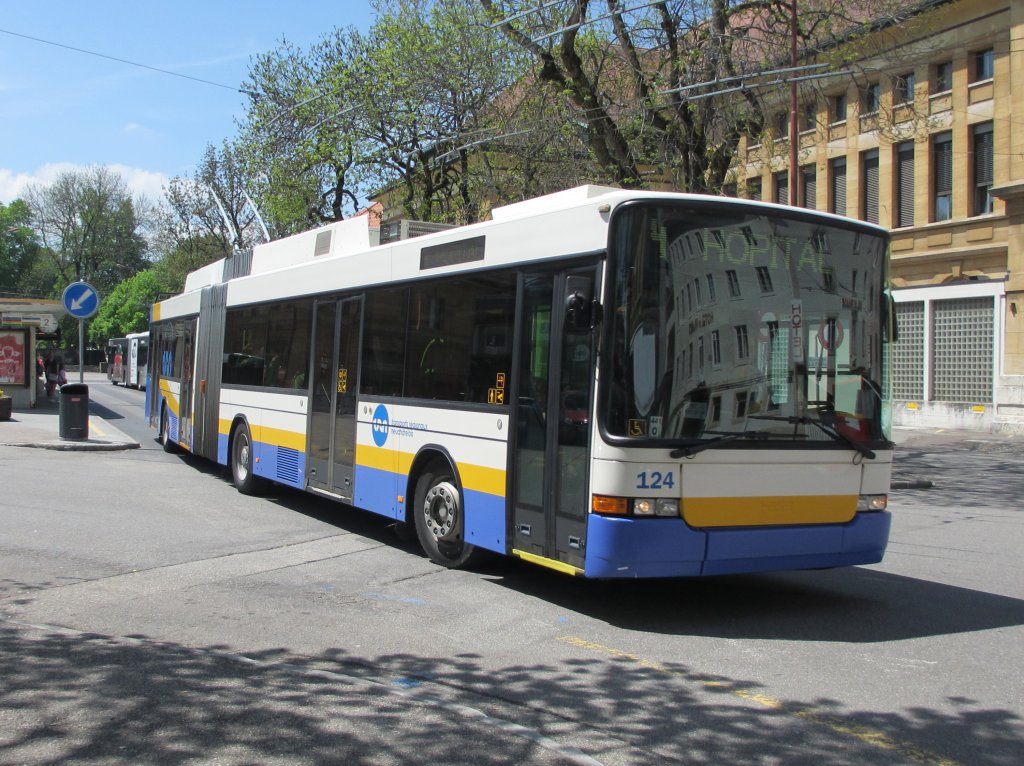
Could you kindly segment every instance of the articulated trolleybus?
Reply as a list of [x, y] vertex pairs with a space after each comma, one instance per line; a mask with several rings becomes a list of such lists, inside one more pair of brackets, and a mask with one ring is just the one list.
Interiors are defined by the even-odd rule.
[[168, 449], [182, 448], [230, 467], [234, 483], [243, 494], [275, 481], [396, 520], [399, 531], [414, 532], [431, 560], [448, 568], [464, 565], [482, 550], [511, 555], [573, 575], [600, 578], [691, 576], [866, 564], [881, 561], [891, 525], [887, 505], [892, 453], [887, 370], [892, 313], [887, 288], [888, 234], [875, 226], [811, 211], [734, 199], [583, 187], [495, 209], [490, 221], [382, 244], [362, 216], [241, 252], [190, 274], [183, 293], [153, 305], [150, 422]]

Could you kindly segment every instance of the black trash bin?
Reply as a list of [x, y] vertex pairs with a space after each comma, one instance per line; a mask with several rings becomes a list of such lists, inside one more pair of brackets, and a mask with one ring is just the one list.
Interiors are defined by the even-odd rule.
[[81, 440], [88, 439], [88, 386], [84, 384], [64, 384], [59, 390], [59, 435], [61, 439]]

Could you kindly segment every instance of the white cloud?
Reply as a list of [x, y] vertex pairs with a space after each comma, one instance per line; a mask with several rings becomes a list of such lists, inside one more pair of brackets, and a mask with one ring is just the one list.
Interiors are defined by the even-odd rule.
[[[0, 202], [7, 204], [23, 195], [26, 187], [30, 185], [48, 185], [61, 173], [77, 170], [83, 170], [88, 167], [71, 163], [49, 163], [38, 168], [33, 173], [15, 172], [5, 168], [0, 168]], [[162, 197], [164, 187], [168, 182], [168, 177], [161, 173], [118, 164], [107, 165], [110, 170], [119, 174], [124, 180], [133, 194], [142, 194], [155, 202]]]

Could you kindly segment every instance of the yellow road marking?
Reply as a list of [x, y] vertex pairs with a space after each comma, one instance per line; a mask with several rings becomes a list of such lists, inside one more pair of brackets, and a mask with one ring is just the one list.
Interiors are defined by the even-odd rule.
[[706, 688], [727, 691], [736, 696], [763, 706], [825, 727], [837, 733], [854, 737], [864, 743], [889, 751], [896, 752], [914, 762], [928, 766], [959, 766], [958, 762], [929, 752], [912, 743], [894, 739], [883, 732], [846, 721], [839, 717], [822, 713], [810, 706], [790, 704], [750, 688], [746, 688], [729, 682], [707, 678], [698, 674], [672, 669], [659, 662], [643, 658], [636, 654], [574, 636], [560, 634], [559, 640], [584, 649], [633, 662], [643, 667], [700, 684]]
[[100, 427], [96, 425], [94, 420], [90, 418], [89, 425], [90, 430], [96, 432], [97, 435], [104, 437], [108, 434]]

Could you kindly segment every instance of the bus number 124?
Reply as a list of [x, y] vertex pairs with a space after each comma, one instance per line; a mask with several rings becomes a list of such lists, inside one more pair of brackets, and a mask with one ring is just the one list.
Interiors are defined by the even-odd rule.
[[648, 472], [644, 471], [637, 474], [637, 489], [650, 490], [670, 489], [674, 488], [675, 483], [674, 478], [674, 472], [670, 471], [664, 473], [660, 471], [654, 471]]

